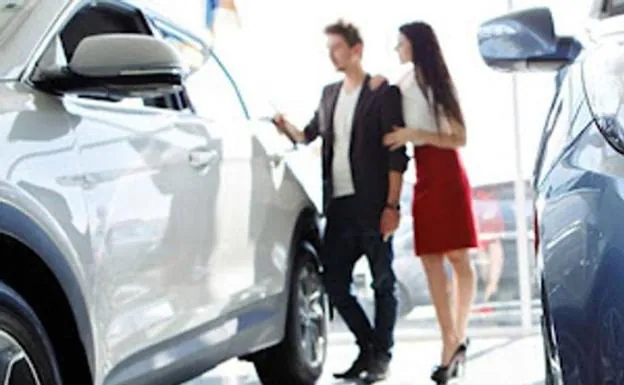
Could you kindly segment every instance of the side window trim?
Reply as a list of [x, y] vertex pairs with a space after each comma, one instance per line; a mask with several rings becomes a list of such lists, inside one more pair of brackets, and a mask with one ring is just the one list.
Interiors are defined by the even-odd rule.
[[233, 78], [222, 62], [215, 53], [212, 53], [212, 57], [217, 63], [227, 78], [231, 85], [235, 91], [239, 102], [243, 110], [246, 119], [250, 119], [250, 114], [247, 107], [241, 92], [238, 86]]
[[[237, 100], [242, 110], [244, 117], [249, 120], [252, 117], [246, 104], [241, 91], [233, 77], [216, 53], [205, 45], [202, 40], [162, 19], [158, 16], [147, 14], [148, 20], [152, 23], [150, 23], [158, 32], [158, 34], [162, 36], [162, 30], [170, 34], [183, 41], [186, 40], [191, 40], [202, 47], [203, 51], [208, 58], [203, 65], [209, 60], [214, 60], [220, 70], [227, 80], [229, 84], [235, 92]], [[182, 97], [187, 103], [193, 113], [197, 114], [190, 97], [189, 97], [185, 88], [182, 92]]]

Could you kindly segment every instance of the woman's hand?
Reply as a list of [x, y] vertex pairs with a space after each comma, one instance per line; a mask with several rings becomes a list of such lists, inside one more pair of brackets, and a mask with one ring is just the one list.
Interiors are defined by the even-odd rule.
[[392, 151], [404, 146], [409, 142], [417, 141], [417, 130], [410, 129], [405, 127], [394, 127], [393, 132], [384, 135], [383, 141], [384, 145], [388, 147]]
[[373, 91], [377, 89], [386, 82], [387, 82], [387, 80], [384, 76], [380, 75], [374, 75], [369, 81], [369, 85], [371, 90], [373, 90]]

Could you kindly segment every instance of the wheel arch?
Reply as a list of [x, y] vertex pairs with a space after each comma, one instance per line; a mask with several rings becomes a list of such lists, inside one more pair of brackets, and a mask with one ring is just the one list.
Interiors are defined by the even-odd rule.
[[[82, 348], [90, 376], [95, 373], [95, 349], [92, 326], [87, 305], [80, 279], [71, 264], [70, 260], [61, 250], [41, 224], [37, 223], [33, 217], [9, 203], [0, 201], [0, 262], [3, 258], [9, 268], [4, 267], [0, 273], [0, 280], [9, 280], [8, 284], [28, 301], [39, 301], [46, 302], [56, 295], [53, 299], [59, 301], [70, 313], [64, 321], [71, 321], [74, 325], [65, 325], [76, 332], [76, 337]], [[67, 327], [59, 330], [48, 330], [48, 333], [62, 332], [59, 337], [66, 345]], [[45, 299], [34, 289], [41, 289], [46, 294]], [[39, 317], [50, 320], [50, 316], [37, 313]], [[45, 289], [58, 287], [59, 291], [49, 292]], [[11, 261], [4, 258], [11, 258], [11, 253], [18, 254]], [[46, 323], [42, 320], [46, 328], [51, 327], [50, 322]], [[33, 290], [27, 290], [28, 286], [34, 286]], [[58, 339], [54, 350], [58, 348]]]
[[291, 272], [294, 265], [294, 260], [300, 252], [307, 252], [313, 255], [317, 263], [320, 270], [322, 271], [322, 265], [319, 254], [322, 244], [319, 222], [320, 217], [317, 211], [313, 208], [308, 206], [302, 209], [297, 220], [291, 243], [289, 262], [288, 275], [290, 281]]

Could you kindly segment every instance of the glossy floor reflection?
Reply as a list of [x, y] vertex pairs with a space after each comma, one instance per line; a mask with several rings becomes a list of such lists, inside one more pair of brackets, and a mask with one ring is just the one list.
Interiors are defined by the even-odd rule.
[[[468, 385], [500, 384], [513, 385], [543, 385], [544, 366], [541, 360], [543, 356], [541, 341], [538, 336], [521, 338], [489, 338], [473, 339], [470, 351], [466, 377], [462, 383]], [[392, 376], [388, 381], [378, 384], [401, 385], [424, 384], [432, 383], [428, 378], [429, 371], [436, 363], [440, 346], [437, 342], [428, 340], [402, 340], [397, 343], [392, 369]], [[234, 360], [227, 362], [201, 377], [184, 385], [261, 385], [255, 375], [252, 365]], [[336, 338], [330, 348], [325, 374], [319, 385], [329, 385], [350, 384], [350, 382], [338, 381], [331, 378], [331, 373], [345, 369], [350, 363], [356, 353], [352, 344], [346, 342], [344, 338]], [[522, 370], [517, 370], [518, 360], [522, 360]]]

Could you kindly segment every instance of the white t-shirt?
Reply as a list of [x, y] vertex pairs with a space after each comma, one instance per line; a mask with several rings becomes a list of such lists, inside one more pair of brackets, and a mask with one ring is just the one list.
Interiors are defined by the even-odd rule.
[[[406, 127], [415, 128], [432, 132], [437, 132], [438, 126], [431, 105], [432, 96], [431, 89], [427, 89], [428, 93], [426, 97], [416, 80], [414, 70], [412, 69], [402, 77], [398, 83], [402, 96], [403, 117]], [[413, 145], [419, 146], [418, 142]]]
[[341, 197], [355, 194], [355, 190], [352, 178], [350, 159], [350, 149], [351, 137], [353, 126], [353, 120], [362, 85], [348, 93], [343, 83], [337, 101], [333, 119], [334, 127], [334, 153], [332, 165], [333, 185], [333, 193], [334, 197]]

